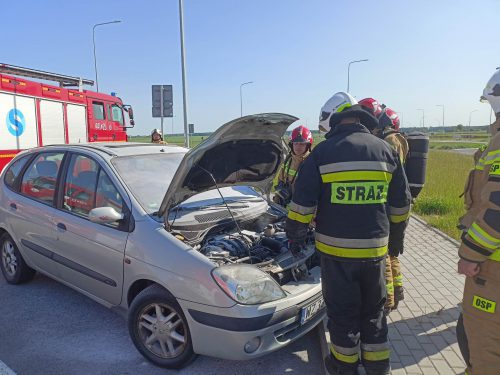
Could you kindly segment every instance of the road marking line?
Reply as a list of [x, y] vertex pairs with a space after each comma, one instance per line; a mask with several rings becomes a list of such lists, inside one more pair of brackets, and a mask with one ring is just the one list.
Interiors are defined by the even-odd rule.
[[17, 374], [6, 365], [1, 360], [0, 363], [0, 375], [15, 375]]

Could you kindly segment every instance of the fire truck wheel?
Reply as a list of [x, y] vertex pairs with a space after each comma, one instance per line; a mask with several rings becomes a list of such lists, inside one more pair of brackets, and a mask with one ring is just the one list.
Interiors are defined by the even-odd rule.
[[193, 350], [191, 337], [187, 321], [180, 306], [172, 295], [159, 285], [154, 284], [140, 292], [133, 301], [130, 307], [128, 315], [128, 327], [131, 338], [139, 352], [156, 365], [161, 367], [175, 369], [181, 368], [188, 364], [196, 357]]
[[6, 281], [11, 284], [20, 284], [31, 280], [35, 276], [35, 271], [27, 265], [12, 238], [8, 233], [5, 233], [0, 236], [0, 267]]

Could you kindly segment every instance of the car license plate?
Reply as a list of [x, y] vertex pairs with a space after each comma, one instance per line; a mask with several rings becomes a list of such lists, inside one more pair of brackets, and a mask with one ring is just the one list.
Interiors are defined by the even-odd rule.
[[300, 320], [301, 325], [305, 323], [309, 320], [321, 310], [325, 305], [323, 297], [321, 295], [321, 297], [312, 302], [306, 306], [302, 308], [301, 313], [301, 322]]

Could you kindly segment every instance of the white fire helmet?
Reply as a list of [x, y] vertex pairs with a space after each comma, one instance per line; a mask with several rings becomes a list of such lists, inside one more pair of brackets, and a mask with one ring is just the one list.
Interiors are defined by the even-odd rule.
[[326, 132], [330, 131], [330, 119], [333, 113], [337, 113], [341, 111], [358, 103], [354, 97], [347, 93], [343, 92], [338, 92], [331, 97], [323, 106], [321, 109], [319, 120], [319, 130], [322, 132]]
[[490, 79], [486, 85], [485, 89], [483, 91], [483, 96], [480, 98], [488, 101], [497, 117], [500, 117], [500, 70], [497, 70]]

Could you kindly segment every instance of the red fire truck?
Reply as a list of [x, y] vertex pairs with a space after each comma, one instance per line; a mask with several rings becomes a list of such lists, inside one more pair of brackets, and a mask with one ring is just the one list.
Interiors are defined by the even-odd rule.
[[[111, 141], [122, 142], [127, 141], [126, 129], [134, 126], [133, 113], [131, 105], [124, 105], [120, 97], [82, 89], [84, 85], [94, 85], [92, 80], [24, 68], [0, 63], [0, 171], [21, 150], [44, 145]], [[42, 80], [59, 82], [56, 86], [20, 78], [19, 76]], [[128, 113], [129, 120], [127, 125], [124, 113]]]

